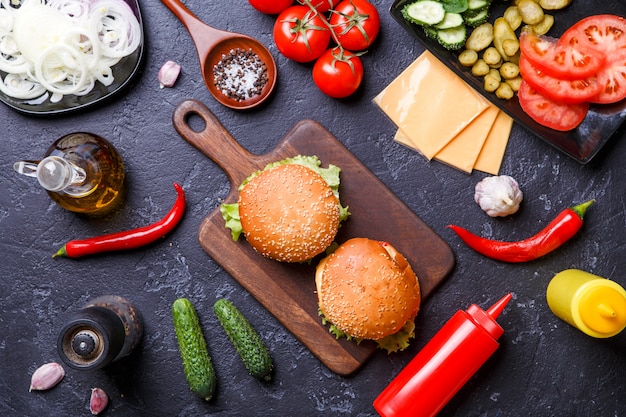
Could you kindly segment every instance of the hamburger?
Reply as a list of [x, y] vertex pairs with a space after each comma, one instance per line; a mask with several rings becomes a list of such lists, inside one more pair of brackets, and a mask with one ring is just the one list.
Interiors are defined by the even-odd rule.
[[421, 298], [419, 281], [407, 260], [388, 243], [364, 238], [353, 238], [340, 245], [332, 254], [322, 259], [317, 266], [315, 277], [319, 308], [323, 324], [330, 325], [330, 330], [337, 338], [342, 337], [357, 340], [374, 340], [380, 348], [392, 352], [403, 350], [409, 345], [409, 340], [414, 337], [414, 320], [420, 308]]
[[220, 208], [226, 227], [230, 229], [233, 240], [237, 241], [242, 233], [253, 248], [267, 258], [283, 262], [305, 262], [325, 251], [333, 242], [342, 221], [346, 220], [350, 214], [347, 208], [342, 206], [339, 199], [339, 180], [340, 168], [332, 165], [322, 169], [318, 156], [299, 156], [268, 164], [265, 168], [250, 175], [239, 187], [238, 203], [222, 204]]

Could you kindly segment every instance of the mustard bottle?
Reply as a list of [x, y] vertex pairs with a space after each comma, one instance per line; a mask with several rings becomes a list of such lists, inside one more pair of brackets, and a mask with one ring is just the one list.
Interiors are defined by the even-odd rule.
[[555, 315], [569, 324], [590, 336], [597, 338], [608, 338], [620, 333], [626, 326], [626, 290], [615, 282], [581, 270], [569, 269], [556, 274], [548, 285], [546, 294], [548, 306]]

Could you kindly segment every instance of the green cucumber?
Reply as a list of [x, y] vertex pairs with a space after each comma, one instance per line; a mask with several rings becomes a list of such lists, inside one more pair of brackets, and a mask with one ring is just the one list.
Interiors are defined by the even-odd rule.
[[419, 0], [412, 3], [408, 4], [402, 9], [402, 13], [406, 20], [422, 26], [426, 26], [435, 25], [443, 21], [446, 12], [442, 3], [431, 0]]
[[449, 50], [457, 50], [461, 48], [465, 43], [467, 36], [467, 31], [465, 25], [461, 25], [453, 28], [443, 29], [437, 30], [437, 41], [445, 48]]
[[468, 9], [471, 10], [484, 9], [489, 7], [491, 3], [491, 0], [469, 0], [468, 3]]
[[433, 26], [437, 29], [447, 29], [460, 26], [465, 23], [463, 17], [460, 13], [446, 13], [444, 19], [439, 23]]
[[191, 302], [185, 298], [180, 298], [175, 300], [172, 306], [172, 314], [175, 332], [177, 338], [184, 371], [190, 389], [198, 396], [208, 401], [212, 398], [214, 392], [217, 384], [217, 379], [214, 367], [208, 352], [205, 338], [202, 332], [196, 312]]
[[259, 379], [269, 381], [271, 377], [273, 366], [272, 359], [268, 350], [258, 334], [249, 322], [233, 303], [225, 299], [220, 299], [214, 305], [214, 311], [219, 321], [238, 354], [242, 360], [248, 372], [253, 376]]
[[473, 15], [465, 15], [464, 20], [467, 25], [474, 28], [482, 24], [487, 22], [490, 16], [490, 9], [486, 8]]

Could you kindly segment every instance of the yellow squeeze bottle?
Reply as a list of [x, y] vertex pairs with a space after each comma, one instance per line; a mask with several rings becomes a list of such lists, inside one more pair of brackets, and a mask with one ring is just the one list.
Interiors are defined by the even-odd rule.
[[569, 269], [556, 274], [549, 284], [546, 291], [547, 302], [551, 310], [556, 316], [590, 336], [598, 338], [608, 338], [620, 333], [626, 326], [626, 290], [621, 286], [613, 281], [600, 277], [584, 271], [575, 269]]

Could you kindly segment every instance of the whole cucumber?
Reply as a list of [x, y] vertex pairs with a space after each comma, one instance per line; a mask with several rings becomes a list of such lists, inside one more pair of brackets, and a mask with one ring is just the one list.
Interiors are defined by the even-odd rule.
[[272, 359], [268, 350], [258, 334], [249, 322], [233, 303], [225, 299], [220, 299], [214, 305], [214, 311], [219, 321], [243, 362], [248, 372], [253, 376], [259, 379], [268, 381], [271, 380], [273, 365]]
[[174, 326], [178, 343], [184, 371], [188, 383], [193, 393], [207, 401], [211, 400], [217, 384], [217, 379], [214, 367], [208, 352], [205, 338], [202, 332], [195, 309], [191, 302], [185, 298], [180, 298], [175, 300], [172, 306], [172, 314]]

